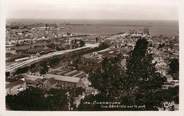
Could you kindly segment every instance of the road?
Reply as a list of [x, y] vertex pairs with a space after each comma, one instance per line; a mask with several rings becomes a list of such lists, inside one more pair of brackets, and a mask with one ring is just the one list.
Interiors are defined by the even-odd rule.
[[97, 44], [87, 44], [83, 47], [78, 48], [74, 49], [65, 50], [53, 52], [43, 55], [38, 57], [32, 58], [28, 60], [20, 62], [16, 62], [7, 66], [6, 67], [6, 72], [13, 72], [19, 68], [24, 67], [31, 64], [41, 61], [45, 59], [46, 59], [56, 56], [64, 55], [68, 53], [71, 53], [72, 52], [81, 50], [89, 48], [94, 48], [99, 46], [99, 43], [95, 43]]

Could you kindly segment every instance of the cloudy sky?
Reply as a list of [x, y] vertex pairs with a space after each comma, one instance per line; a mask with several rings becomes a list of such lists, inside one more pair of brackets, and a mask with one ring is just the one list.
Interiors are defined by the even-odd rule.
[[178, 0], [6, 0], [6, 16], [8, 19], [13, 18], [18, 18], [23, 19], [21, 18], [46, 19], [108, 19], [129, 20], [178, 20], [178, 10], [177, 6], [178, 4]]

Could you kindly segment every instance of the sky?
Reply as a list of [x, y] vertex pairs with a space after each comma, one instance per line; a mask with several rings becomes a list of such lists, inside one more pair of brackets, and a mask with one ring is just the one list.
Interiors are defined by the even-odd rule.
[[18, 19], [95, 19], [99, 20], [103, 19], [122, 20], [178, 20], [178, 0], [6, 0], [6, 15], [7, 19], [13, 19], [11, 18]]

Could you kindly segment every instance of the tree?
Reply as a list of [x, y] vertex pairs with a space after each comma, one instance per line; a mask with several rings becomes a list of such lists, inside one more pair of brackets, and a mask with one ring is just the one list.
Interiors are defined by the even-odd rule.
[[28, 72], [29, 68], [30, 67], [26, 67], [18, 69], [17, 70], [15, 73], [16, 75]]
[[80, 65], [81, 61], [81, 57], [82, 56], [78, 55], [74, 57], [72, 61], [73, 66], [77, 68], [75, 69], [78, 69]]
[[41, 76], [42, 74], [46, 74], [48, 72], [49, 68], [46, 61], [44, 61], [40, 63], [40, 68], [41, 66], [40, 71]]
[[164, 101], [168, 101], [169, 102], [173, 101], [178, 104], [179, 102], [179, 87], [177, 86], [172, 88], [170, 87], [167, 89], [162, 91], [163, 96], [162, 97], [163, 102]]
[[[97, 111], [116, 110], [122, 110], [122, 108], [104, 108], [103, 105], [105, 104], [98, 104], [100, 102], [105, 102], [103, 103], [110, 102], [115, 102], [119, 101], [121, 95], [123, 91], [122, 90], [122, 81], [124, 77], [125, 76], [126, 76], [125, 72], [121, 66], [120, 63], [121, 59], [121, 55], [117, 55], [116, 57], [105, 58], [102, 62], [100, 67], [89, 74], [89, 80], [90, 80], [92, 84], [91, 86], [98, 90], [100, 92], [96, 95], [90, 95], [86, 96], [84, 100], [81, 101], [81, 103], [77, 109], [77, 110], [88, 111]], [[86, 104], [86, 102], [90, 102], [90, 104]], [[97, 104], [95, 104], [96, 102]]]
[[30, 72], [34, 73], [40, 70], [40, 68], [39, 64], [32, 64], [30, 67]]
[[53, 67], [60, 63], [60, 58], [58, 57], [54, 57], [50, 59], [48, 64], [52, 67]]
[[46, 46], [52, 49], [55, 49], [56, 47], [57, 46], [53, 43], [51, 43]]
[[52, 110], [56, 111], [59, 110], [57, 111], [62, 110], [68, 110], [68, 100], [66, 95], [66, 91], [65, 90], [57, 89], [52, 89], [47, 92], [46, 102], [48, 107], [47, 108], [48, 110]]
[[46, 61], [42, 61], [42, 62], [36, 64], [32, 64], [29, 68], [30, 72], [35, 73], [35, 72], [39, 72], [41, 74], [46, 74], [47, 73], [49, 69], [48, 64]]
[[132, 96], [133, 95], [132, 103], [135, 104], [144, 104], [146, 105], [146, 109], [151, 110], [155, 110], [155, 107], [157, 107], [160, 105], [161, 101], [157, 101], [161, 99], [156, 99], [156, 96], [153, 95], [155, 95], [157, 91], [161, 90], [163, 83], [166, 79], [160, 73], [156, 72], [155, 66], [156, 65], [152, 63], [153, 58], [152, 54], [149, 54], [147, 53], [148, 43], [146, 39], [142, 38], [137, 41], [134, 49], [131, 53], [129, 59], [128, 57], [127, 66], [127, 78], [125, 79], [124, 80], [126, 84], [125, 88], [127, 89], [128, 96]]
[[41, 90], [36, 88], [31, 88], [27, 89], [28, 90], [22, 92], [17, 95], [11, 96], [13, 95], [7, 95], [6, 98], [6, 105], [12, 110], [44, 110], [46, 108], [45, 105], [44, 98], [43, 94]]
[[52, 89], [48, 91], [40, 90], [42, 89], [36, 88], [31, 87], [26, 90], [16, 95], [7, 95], [6, 98], [6, 103], [7, 107], [11, 110], [18, 110], [33, 111], [37, 111], [54, 110], [68, 110], [68, 100], [66, 95], [66, 91], [61, 89]]
[[[166, 81], [166, 78], [156, 71], [155, 66], [156, 64], [152, 63], [153, 57], [153, 55], [148, 53], [147, 51], [148, 45], [148, 41], [144, 38], [142, 38], [137, 41], [135, 46], [133, 50], [130, 54], [128, 59], [127, 60], [126, 71], [123, 70], [120, 65], [119, 61], [121, 61], [121, 57], [120, 56], [113, 58], [109, 59], [105, 59], [103, 60], [101, 68], [91, 72], [89, 76], [89, 80], [91, 81], [93, 87], [99, 90], [99, 93], [96, 95], [91, 95], [86, 97], [81, 103], [78, 109], [81, 110], [99, 110], [97, 109], [104, 110], [126, 110], [130, 111], [139, 110], [158, 110], [158, 107], [161, 107], [163, 100], [164, 102], [163, 96], [162, 84]], [[120, 105], [129, 106], [131, 107], [116, 108], [116, 109], [105, 108], [99, 107], [102, 105], [96, 104], [84, 104], [89, 101], [89, 102], [100, 101], [119, 101]], [[142, 107], [135, 107], [137, 106], [144, 106]]]
[[173, 59], [171, 59], [169, 63], [169, 74], [171, 74], [172, 75], [174, 79], [178, 80], [179, 78], [179, 60], [175, 58]]
[[83, 47], [85, 44], [86, 43], [82, 40], [80, 40], [80, 47]]
[[120, 56], [116, 56], [118, 57], [106, 58], [103, 60], [100, 68], [96, 70], [91, 72], [89, 76], [89, 80], [91, 81], [93, 87], [97, 89], [103, 94], [106, 96], [111, 97], [118, 97], [120, 94], [121, 88], [122, 83], [121, 83], [123, 78], [125, 75], [125, 73], [122, 68], [120, 64]]
[[111, 46], [110, 45], [109, 41], [104, 41], [106, 42], [101, 42], [99, 45], [99, 47], [95, 49], [95, 51], [102, 50], [107, 48]]

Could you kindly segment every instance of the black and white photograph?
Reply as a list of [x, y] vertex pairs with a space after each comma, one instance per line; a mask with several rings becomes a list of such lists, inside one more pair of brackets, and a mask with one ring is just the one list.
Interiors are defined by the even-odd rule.
[[123, 111], [180, 111], [180, 94], [179, 89], [180, 85], [179, 66], [180, 65], [179, 58], [179, 14], [178, 10], [179, 0], [6, 0], [5, 48], [5, 106], [6, 111]]

